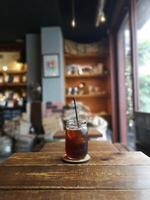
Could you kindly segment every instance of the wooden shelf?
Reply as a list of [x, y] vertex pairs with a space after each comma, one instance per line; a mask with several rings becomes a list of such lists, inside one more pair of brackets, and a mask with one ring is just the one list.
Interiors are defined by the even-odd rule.
[[66, 74], [65, 77], [68, 78], [90, 78], [94, 77], [97, 78], [95, 77], [100, 78], [104, 78], [108, 76], [108, 74], [96, 74], [92, 73], [94, 74], [84, 74], [74, 75], [70, 75]]
[[10, 70], [5, 72], [1, 71], [0, 70], [0, 74], [22, 74], [27, 73], [27, 70], [19, 70], [21, 71], [17, 70], [19, 71]]
[[85, 94], [83, 95], [66, 95], [66, 98], [74, 98], [72, 97], [79, 98], [89, 98], [94, 97], [92, 98], [99, 97], [97, 98], [101, 97], [102, 98], [106, 98], [110, 96], [107, 94]]
[[104, 58], [109, 55], [107, 54], [109, 53], [105, 53], [101, 54], [83, 54], [77, 55], [69, 54], [65, 54], [65, 58], [72, 59], [80, 59], [78, 58], [83, 59], [85, 58], [85, 59], [89, 58], [93, 59], [98, 58]]
[[0, 87], [26, 87], [27, 85], [27, 83], [4, 83], [2, 84], [1, 82]]

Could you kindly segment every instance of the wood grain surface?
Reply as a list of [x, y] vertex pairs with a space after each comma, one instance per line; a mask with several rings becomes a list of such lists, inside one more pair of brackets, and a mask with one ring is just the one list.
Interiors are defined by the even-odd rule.
[[[150, 158], [141, 152], [121, 152], [123, 153], [100, 152], [96, 154], [92, 152], [90, 153], [89, 151], [89, 153], [91, 157], [90, 161], [86, 163], [79, 165], [144, 165], [150, 165]], [[51, 152], [32, 152], [30, 153], [16, 153], [6, 160], [2, 165], [7, 166], [42, 166], [61, 165], [71, 165], [62, 161], [62, 156], [63, 154], [59, 152], [55, 153], [55, 154]]]
[[18, 166], [0, 166], [0, 189], [76, 189], [118, 189], [122, 189], [126, 190], [131, 189], [150, 189], [150, 166], [101, 166], [95, 165], [91, 166], [85, 165], [66, 165], [62, 166], [50, 166], [46, 167], [42, 166], [22, 166], [24, 167]]
[[[104, 141], [89, 141], [88, 146], [89, 151], [92, 152], [92, 151], [97, 152], [104, 151], [115, 152], [119, 152], [119, 150], [112, 144], [108, 142]], [[49, 143], [45, 144], [45, 145], [41, 150], [41, 152], [59, 152], [63, 153], [65, 150], [65, 143], [63, 142], [53, 142]]]
[[41, 152], [17, 153], [13, 155], [0, 166], [0, 200], [4, 200], [8, 199], [15, 200], [29, 200], [33, 199], [40, 200], [46, 200], [50, 199], [61, 200], [73, 200], [77, 199], [86, 200], [109, 200], [107, 199], [116, 200], [150, 200], [150, 158], [140, 152], [127, 152], [120, 144], [114, 145], [104, 141], [89, 141], [89, 154], [92, 156], [89, 162], [81, 164], [74, 164], [64, 163], [61, 159], [64, 152], [65, 146], [64, 142], [47, 143]]
[[80, 200], [78, 199], [83, 200], [150, 200], [150, 190], [137, 190], [139, 191], [133, 190], [135, 191], [131, 190], [126, 191], [124, 190], [117, 190], [119, 191], [113, 190], [95, 190], [91, 191], [87, 190], [76, 190], [78, 191], [70, 190], [44, 190], [10, 190], [6, 191], [4, 190], [0, 190], [0, 200], [36, 200]]

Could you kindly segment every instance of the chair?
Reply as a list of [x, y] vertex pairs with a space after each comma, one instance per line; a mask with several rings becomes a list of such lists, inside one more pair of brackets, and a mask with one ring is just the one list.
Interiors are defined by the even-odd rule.
[[136, 112], [135, 113], [135, 122], [136, 138], [136, 149], [144, 152], [145, 154], [150, 155], [150, 113]]

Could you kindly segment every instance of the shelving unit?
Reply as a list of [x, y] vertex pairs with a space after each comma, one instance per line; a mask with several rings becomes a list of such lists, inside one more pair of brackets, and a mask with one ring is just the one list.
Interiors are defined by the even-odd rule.
[[[27, 87], [27, 82], [26, 78], [27, 70], [23, 68], [23, 69], [18, 70], [14, 70], [0, 71], [0, 94], [4, 96], [7, 91], [11, 91], [12, 93], [20, 96], [20, 100], [21, 98], [25, 98]], [[12, 108], [13, 110], [19, 108], [21, 111], [21, 107], [20, 105], [15, 103], [14, 107], [12, 107]], [[6, 109], [7, 111], [7, 106], [1, 106], [1, 109]], [[24, 109], [24, 105], [22, 105], [22, 109]], [[11, 109], [11, 107], [9, 108], [10, 109]]]
[[[81, 101], [84, 105], [88, 106], [93, 114], [97, 114], [103, 116], [103, 117], [108, 119], [111, 124], [111, 99], [110, 82], [110, 78], [109, 59], [109, 55], [106, 51], [105, 53], [98, 55], [92, 54], [94, 55], [76, 55], [64, 54], [65, 66], [65, 98], [66, 104], [70, 103], [72, 101], [72, 97], [75, 97], [77, 101]], [[74, 73], [73, 74], [68, 71], [68, 67], [69, 65], [80, 66], [89, 66], [93, 69], [89, 72], [78, 73], [78, 71]], [[81, 83], [85, 84], [86, 91], [82, 94], [80, 94], [80, 91], [75, 93], [68, 94], [69, 89], [67, 88], [78, 88]], [[100, 72], [95, 72], [96, 68], [96, 67], [100, 62], [103, 66], [103, 70]]]
[[6, 119], [7, 120], [11, 120], [16, 117], [21, 115], [21, 113], [25, 111], [26, 105], [27, 84], [27, 65], [25, 64], [24, 51], [24, 43], [20, 43], [14, 42], [16, 43], [2, 44], [0, 46], [0, 128], [4, 133], [3, 129], [3, 125]]

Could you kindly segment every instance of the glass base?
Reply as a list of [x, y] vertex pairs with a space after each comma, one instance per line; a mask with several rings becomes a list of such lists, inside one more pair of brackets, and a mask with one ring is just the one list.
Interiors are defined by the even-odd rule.
[[70, 163], [83, 163], [89, 161], [91, 157], [90, 156], [88, 153], [84, 158], [77, 160], [68, 158], [66, 154], [62, 157], [63, 161]]

